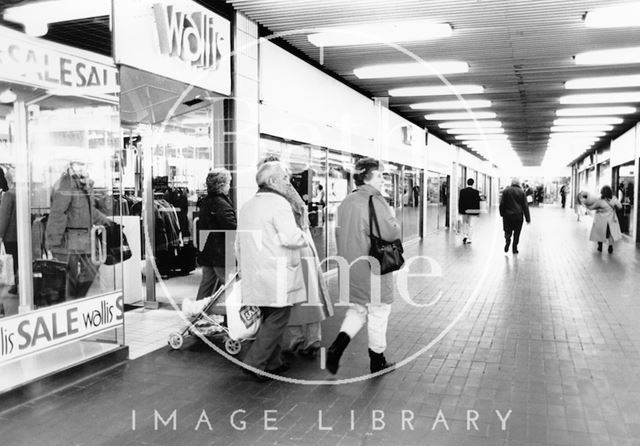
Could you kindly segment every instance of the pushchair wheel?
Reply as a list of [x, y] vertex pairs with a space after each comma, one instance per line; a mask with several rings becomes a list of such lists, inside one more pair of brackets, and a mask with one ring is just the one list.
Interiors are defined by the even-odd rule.
[[234, 355], [238, 354], [241, 350], [242, 346], [240, 341], [229, 338], [227, 338], [224, 343], [225, 349], [229, 354]]
[[183, 344], [184, 340], [183, 336], [179, 333], [171, 333], [168, 339], [168, 343], [172, 349], [177, 350], [181, 348]]

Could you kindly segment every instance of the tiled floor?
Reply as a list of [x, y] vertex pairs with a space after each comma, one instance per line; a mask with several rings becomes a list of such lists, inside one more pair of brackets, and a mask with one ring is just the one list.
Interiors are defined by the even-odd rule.
[[[499, 219], [494, 215], [483, 215], [477, 223], [472, 246], [463, 246], [451, 233], [438, 233], [407, 249], [408, 257], [420, 254], [435, 260], [427, 267], [428, 260], [416, 260], [410, 271], [431, 271], [431, 277], [411, 277], [407, 285], [413, 304], [397, 297], [390, 319], [388, 357], [401, 363], [395, 372], [373, 379], [358, 379], [367, 372], [366, 333], [360, 333], [346, 350], [338, 377], [332, 379], [320, 366], [320, 360], [293, 359], [287, 377], [306, 381], [306, 385], [275, 381], [263, 384], [250, 380], [232, 363], [196, 339], [176, 352], [166, 347], [52, 395], [0, 415], [0, 442], [4, 445], [130, 444], [233, 445], [264, 444], [301, 445], [403, 444], [408, 445], [640, 445], [640, 280], [639, 251], [630, 243], [619, 243], [614, 254], [598, 253], [587, 240], [588, 222], [578, 223], [570, 210], [536, 208], [532, 210], [533, 224], [524, 228], [519, 255], [503, 254]], [[324, 324], [325, 346], [330, 343], [341, 321], [342, 310]]]

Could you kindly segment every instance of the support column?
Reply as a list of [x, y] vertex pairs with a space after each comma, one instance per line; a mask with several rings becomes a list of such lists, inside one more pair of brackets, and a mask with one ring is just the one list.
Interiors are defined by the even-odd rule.
[[255, 194], [257, 187], [255, 182], [256, 166], [259, 160], [260, 147], [259, 124], [259, 70], [258, 61], [259, 48], [258, 25], [241, 13], [236, 11], [234, 33], [233, 80], [233, 89], [234, 95], [230, 105], [230, 117], [228, 137], [227, 142], [232, 149], [233, 158], [236, 162], [233, 178], [233, 191], [235, 204], [239, 208], [251, 197]]
[[30, 152], [28, 147], [27, 126], [27, 113], [26, 104], [22, 101], [14, 102], [15, 128], [13, 151], [15, 158], [16, 208], [18, 248], [20, 252], [18, 260], [19, 285], [19, 305], [18, 310], [20, 314], [33, 310], [33, 282], [31, 233], [30, 170]]

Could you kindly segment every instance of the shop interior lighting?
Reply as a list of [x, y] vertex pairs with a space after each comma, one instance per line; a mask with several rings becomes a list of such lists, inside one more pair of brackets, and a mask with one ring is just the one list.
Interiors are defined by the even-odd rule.
[[475, 128], [456, 128], [448, 129], [447, 132], [449, 134], [502, 134], [505, 132], [503, 128], [493, 128], [479, 129]]
[[457, 136], [456, 134], [455, 139], [462, 141], [473, 140], [488, 140], [486, 141], [495, 140], [506, 140], [508, 139], [507, 135], [503, 134], [462, 134]]
[[598, 8], [588, 12], [585, 16], [584, 20], [587, 27], [596, 28], [634, 27], [640, 26], [639, 16], [640, 18], [640, 2], [635, 2], [618, 5]]
[[2, 103], [7, 104], [15, 102], [17, 98], [17, 96], [13, 90], [9, 88], [8, 88], [0, 92], [0, 103]]
[[10, 22], [19, 23], [25, 27], [25, 33], [35, 36], [41, 36], [47, 33], [49, 24], [54, 23], [110, 15], [111, 13], [111, 0], [47, 0], [43, 1], [34, 2], [12, 7], [6, 9], [3, 15], [3, 19]]
[[623, 123], [623, 119], [618, 117], [586, 117], [582, 118], [559, 118], [554, 120], [553, 125], [595, 125], [604, 124], [615, 125]]
[[475, 120], [484, 119], [493, 119], [497, 117], [496, 112], [484, 111], [473, 111], [469, 112], [465, 111], [463, 112], [441, 113], [436, 113], [424, 115], [425, 119], [434, 121], [441, 120], [460, 120], [477, 119]]
[[571, 132], [560, 133], [555, 132], [550, 134], [550, 139], [555, 140], [572, 140], [579, 139], [590, 140], [597, 139], [601, 137], [606, 135], [606, 132], [576, 132], [570, 133]]
[[466, 84], [462, 85], [456, 85], [446, 86], [448, 85], [437, 86], [405, 87], [392, 89], [388, 91], [389, 96], [400, 97], [425, 96], [457, 95], [470, 94], [478, 94], [484, 92], [484, 87], [480, 85], [471, 85]]
[[627, 103], [640, 102], [640, 91], [632, 91], [634, 92], [614, 93], [602, 93], [584, 94], [568, 95], [560, 98], [560, 104], [590, 104], [613, 103]]
[[605, 65], [628, 64], [640, 63], [640, 47], [630, 47], [617, 49], [591, 51], [578, 54], [574, 58], [576, 65]]
[[308, 41], [317, 47], [347, 46], [356, 45], [377, 44], [391, 42], [406, 42], [432, 40], [451, 36], [453, 31], [451, 25], [444, 23], [435, 23], [423, 20], [392, 22], [365, 24], [333, 28], [306, 36]]
[[361, 79], [426, 76], [434, 76], [447, 74], [464, 73], [469, 72], [469, 66], [466, 62], [454, 61], [434, 61], [426, 62], [422, 63], [414, 62], [409, 63], [387, 64], [365, 66], [354, 69], [354, 75]]
[[601, 131], [605, 131], [605, 132], [613, 130], [613, 125], [587, 125], [585, 126], [552, 126], [550, 130], [553, 132], [580, 132]]
[[453, 101], [427, 102], [413, 104], [409, 105], [411, 109], [422, 110], [450, 110], [470, 108], [487, 108], [491, 107], [491, 101], [487, 100], [470, 100], [464, 101], [457, 100]]
[[613, 88], [640, 87], [640, 74], [633, 74], [635, 75], [613, 76], [581, 78], [566, 81], [565, 84], [565, 89], [588, 89]]
[[499, 121], [450, 121], [439, 124], [439, 127], [444, 129], [449, 128], [469, 128], [473, 127], [488, 128], [495, 128], [502, 127], [502, 123]]
[[592, 116], [617, 115], [632, 114], [636, 112], [636, 108], [627, 106], [613, 106], [611, 107], [599, 107], [577, 108], [572, 108], [560, 109], [556, 111], [556, 116]]

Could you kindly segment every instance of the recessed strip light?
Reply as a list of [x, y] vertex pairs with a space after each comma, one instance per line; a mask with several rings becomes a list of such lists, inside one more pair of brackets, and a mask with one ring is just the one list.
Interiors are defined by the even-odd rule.
[[414, 62], [409, 63], [387, 64], [366, 66], [354, 69], [354, 75], [361, 79], [425, 76], [436, 76], [440, 74], [446, 74], [465, 73], [469, 71], [469, 66], [466, 62], [452, 61], [438, 61], [426, 62], [422, 63]]
[[554, 120], [553, 125], [591, 125], [606, 124], [615, 125], [623, 123], [623, 118], [614, 117], [587, 117], [583, 118], [559, 118]]
[[473, 100], [461, 101], [457, 100], [455, 101], [427, 102], [412, 104], [411, 103], [410, 108], [414, 109], [437, 110], [461, 109], [468, 108], [487, 108], [491, 106], [491, 101], [487, 100]]
[[456, 134], [455, 139], [464, 141], [469, 140], [506, 140], [508, 139], [507, 135], [501, 134], [483, 134], [485, 135], [477, 134], [462, 134], [457, 136]]
[[505, 132], [503, 128], [488, 128], [484, 129], [470, 128], [454, 128], [446, 130], [448, 134], [501, 134]]
[[498, 121], [450, 121], [448, 122], [444, 122], [438, 125], [441, 128], [468, 128], [472, 127], [489, 128], [497, 128], [502, 126], [502, 122]]
[[587, 104], [610, 103], [621, 103], [640, 102], [640, 92], [634, 91], [636, 92], [614, 93], [602, 93], [586, 94], [568, 95], [560, 98], [560, 103], [565, 104]]
[[562, 133], [554, 133], [556, 132], [550, 134], [550, 140], [591, 140], [598, 139], [607, 134], [604, 132], [584, 132]]
[[575, 55], [575, 63], [578, 65], [607, 65], [640, 63], [640, 47], [629, 47], [627, 48], [604, 50], [599, 50], [586, 52]]
[[426, 96], [457, 95], [470, 94], [478, 94], [484, 92], [484, 88], [479, 85], [444, 85], [441, 86], [404, 87], [392, 89], [388, 92], [390, 96], [399, 97]]
[[495, 112], [481, 111], [473, 111], [469, 112], [465, 111], [466, 112], [439, 113], [429, 114], [425, 115], [425, 119], [430, 120], [453, 120], [476, 119], [493, 119], [497, 116]]
[[580, 78], [567, 81], [565, 84], [565, 89], [588, 89], [613, 88], [640, 87], [640, 75], [635, 75], [613, 76], [598, 77]]
[[593, 28], [607, 28], [640, 26], [640, 22], [637, 17], [640, 17], [640, 1], [634, 3], [630, 3], [612, 6], [597, 8], [587, 13], [585, 17], [585, 26]]
[[615, 106], [611, 107], [601, 107], [579, 108], [572, 108], [560, 109], [556, 111], [556, 116], [588, 116], [611, 115], [617, 115], [632, 114], [636, 112], [636, 108], [625, 106]]
[[580, 132], [601, 131], [605, 131], [605, 132], [613, 130], [613, 125], [591, 125], [589, 126], [552, 126], [550, 130], [553, 132]]
[[393, 42], [402, 42], [431, 40], [451, 36], [452, 32], [451, 25], [444, 23], [434, 23], [423, 20], [414, 21], [377, 23], [338, 27], [308, 35], [308, 41], [318, 47], [344, 46], [374, 44]]

